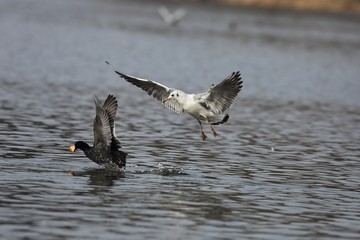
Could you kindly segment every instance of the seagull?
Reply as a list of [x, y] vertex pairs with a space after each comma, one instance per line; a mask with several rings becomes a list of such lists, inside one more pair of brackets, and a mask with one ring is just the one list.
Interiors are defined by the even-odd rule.
[[172, 13], [164, 6], [162, 6], [158, 8], [158, 11], [160, 15], [167, 24], [175, 26], [173, 25], [175, 25], [186, 15], [186, 11], [183, 9], [178, 9]]
[[96, 114], [93, 125], [94, 145], [91, 147], [86, 143], [82, 141], [78, 141], [72, 146], [68, 149], [72, 152], [78, 149], [82, 150], [87, 157], [94, 162], [100, 165], [105, 165], [106, 168], [110, 168], [114, 164], [120, 168], [124, 168], [126, 164], [126, 159], [127, 153], [123, 152], [119, 150], [121, 147], [120, 142], [117, 138], [115, 132], [115, 126], [114, 122], [118, 105], [117, 101], [115, 97], [110, 94], [102, 105], [100, 100], [95, 96], [94, 101], [96, 110]]
[[168, 87], [152, 80], [143, 79], [128, 75], [116, 70], [108, 61], [105, 62], [122, 78], [145, 91], [159, 101], [168, 108], [179, 114], [186, 113], [197, 119], [200, 126], [200, 131], [202, 139], [204, 141], [207, 137], [203, 130], [202, 123], [206, 123], [209, 125], [214, 136], [218, 135], [213, 126], [216, 125], [222, 124], [228, 121], [229, 115], [227, 114], [220, 120], [225, 111], [231, 107], [236, 97], [244, 85], [239, 71], [234, 72], [217, 85], [212, 85], [209, 90], [203, 93], [193, 94], [188, 94], [180, 90]]

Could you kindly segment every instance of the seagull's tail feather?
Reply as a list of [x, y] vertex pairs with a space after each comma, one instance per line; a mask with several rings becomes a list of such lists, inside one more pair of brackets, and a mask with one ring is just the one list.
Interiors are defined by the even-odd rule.
[[218, 125], [226, 123], [229, 119], [229, 115], [227, 113], [222, 120], [218, 122], [212, 123], [210, 124], [213, 125]]

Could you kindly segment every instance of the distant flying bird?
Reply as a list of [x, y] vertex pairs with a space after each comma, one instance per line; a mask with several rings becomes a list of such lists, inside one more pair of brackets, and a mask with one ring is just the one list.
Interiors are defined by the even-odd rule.
[[92, 147], [91, 147], [86, 143], [82, 141], [77, 141], [74, 145], [69, 148], [71, 152], [73, 152], [78, 149], [82, 150], [89, 159], [96, 163], [100, 165], [104, 165], [107, 167], [111, 167], [112, 162], [121, 168], [126, 166], [126, 158], [127, 154], [119, 150], [121, 147], [120, 142], [117, 138], [115, 132], [115, 126], [114, 122], [118, 105], [115, 96], [109, 95], [105, 101], [103, 105], [97, 97], [94, 98], [94, 100], [96, 111], [96, 115], [94, 120], [93, 127], [94, 143]]
[[120, 77], [145, 91], [163, 104], [168, 108], [179, 114], [185, 112], [197, 119], [200, 125], [200, 130], [202, 139], [205, 140], [207, 137], [203, 131], [202, 122], [207, 123], [210, 127], [214, 136], [218, 135], [217, 134], [213, 126], [225, 123], [229, 119], [229, 115], [225, 114], [223, 118], [219, 118], [226, 110], [230, 108], [234, 101], [234, 100], [242, 88], [243, 81], [241, 80], [240, 71], [234, 72], [217, 85], [212, 85], [207, 92], [196, 94], [187, 94], [180, 90], [173, 89], [154, 81], [139, 78], [127, 75], [114, 69], [114, 68], [110, 63], [106, 62]]
[[185, 10], [180, 8], [181, 9], [178, 9], [172, 13], [164, 6], [162, 6], [158, 8], [158, 11], [160, 15], [167, 24], [171, 25], [175, 25], [187, 14]]

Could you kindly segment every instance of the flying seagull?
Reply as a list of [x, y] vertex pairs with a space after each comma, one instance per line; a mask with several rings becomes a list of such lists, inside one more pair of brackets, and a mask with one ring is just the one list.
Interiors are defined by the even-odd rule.
[[186, 11], [183, 9], [178, 9], [172, 13], [164, 6], [162, 6], [158, 8], [158, 11], [161, 17], [163, 18], [164, 22], [170, 25], [175, 25], [186, 15]]
[[100, 165], [104, 165], [109, 168], [113, 164], [115, 164], [121, 168], [125, 167], [126, 163], [126, 159], [127, 153], [123, 152], [119, 150], [121, 147], [120, 142], [117, 138], [115, 132], [115, 126], [114, 122], [118, 105], [117, 101], [115, 97], [110, 94], [102, 105], [101, 101], [95, 96], [94, 101], [96, 110], [96, 114], [93, 125], [94, 145], [91, 147], [86, 143], [82, 141], [78, 141], [68, 149], [72, 152], [78, 149], [82, 150], [89, 159], [96, 163]]
[[122, 78], [145, 91], [159, 101], [168, 108], [179, 114], [183, 113], [187, 113], [196, 119], [197, 119], [200, 125], [200, 131], [202, 139], [205, 140], [207, 137], [202, 128], [202, 122], [207, 123], [210, 127], [214, 136], [218, 135], [217, 134], [213, 126], [216, 125], [222, 124], [228, 121], [229, 115], [225, 114], [221, 121], [221, 117], [227, 109], [229, 109], [233, 103], [235, 98], [243, 87], [240, 72], [234, 72], [217, 85], [212, 85], [207, 92], [196, 94], [188, 94], [183, 92], [183, 91], [171, 88], [151, 80], [143, 79], [128, 75], [116, 70], [111, 64], [106, 61], [107, 64]]

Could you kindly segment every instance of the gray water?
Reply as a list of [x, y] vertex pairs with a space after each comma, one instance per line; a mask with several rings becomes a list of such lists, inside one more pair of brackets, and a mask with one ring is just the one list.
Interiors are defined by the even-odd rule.
[[[360, 239], [360, 165], [359, 161], [360, 121], [360, 29], [359, 16], [270, 11], [197, 4], [180, 5], [188, 10], [188, 15], [175, 27], [167, 26], [158, 15], [157, 8], [163, 2], [133, 1], [89, 1], [0, 0], [0, 170], [0, 239]], [[245, 86], [230, 111], [230, 119], [227, 124], [215, 127], [220, 136], [215, 138], [207, 126], [208, 141], [201, 141], [197, 121], [186, 115], [179, 115], [167, 109], [140, 90], [119, 78], [105, 64], [105, 59], [128, 74], [155, 80], [190, 93], [206, 91], [211, 84], [219, 82], [234, 70], [241, 70]], [[94, 115], [93, 95], [103, 99], [111, 92], [119, 101], [116, 129], [124, 150], [129, 154], [125, 175], [112, 175], [89, 160], [80, 152], [70, 153], [67, 148], [79, 139], [92, 143], [92, 123]], [[171, 10], [178, 8], [178, 4], [165, 2]]]

